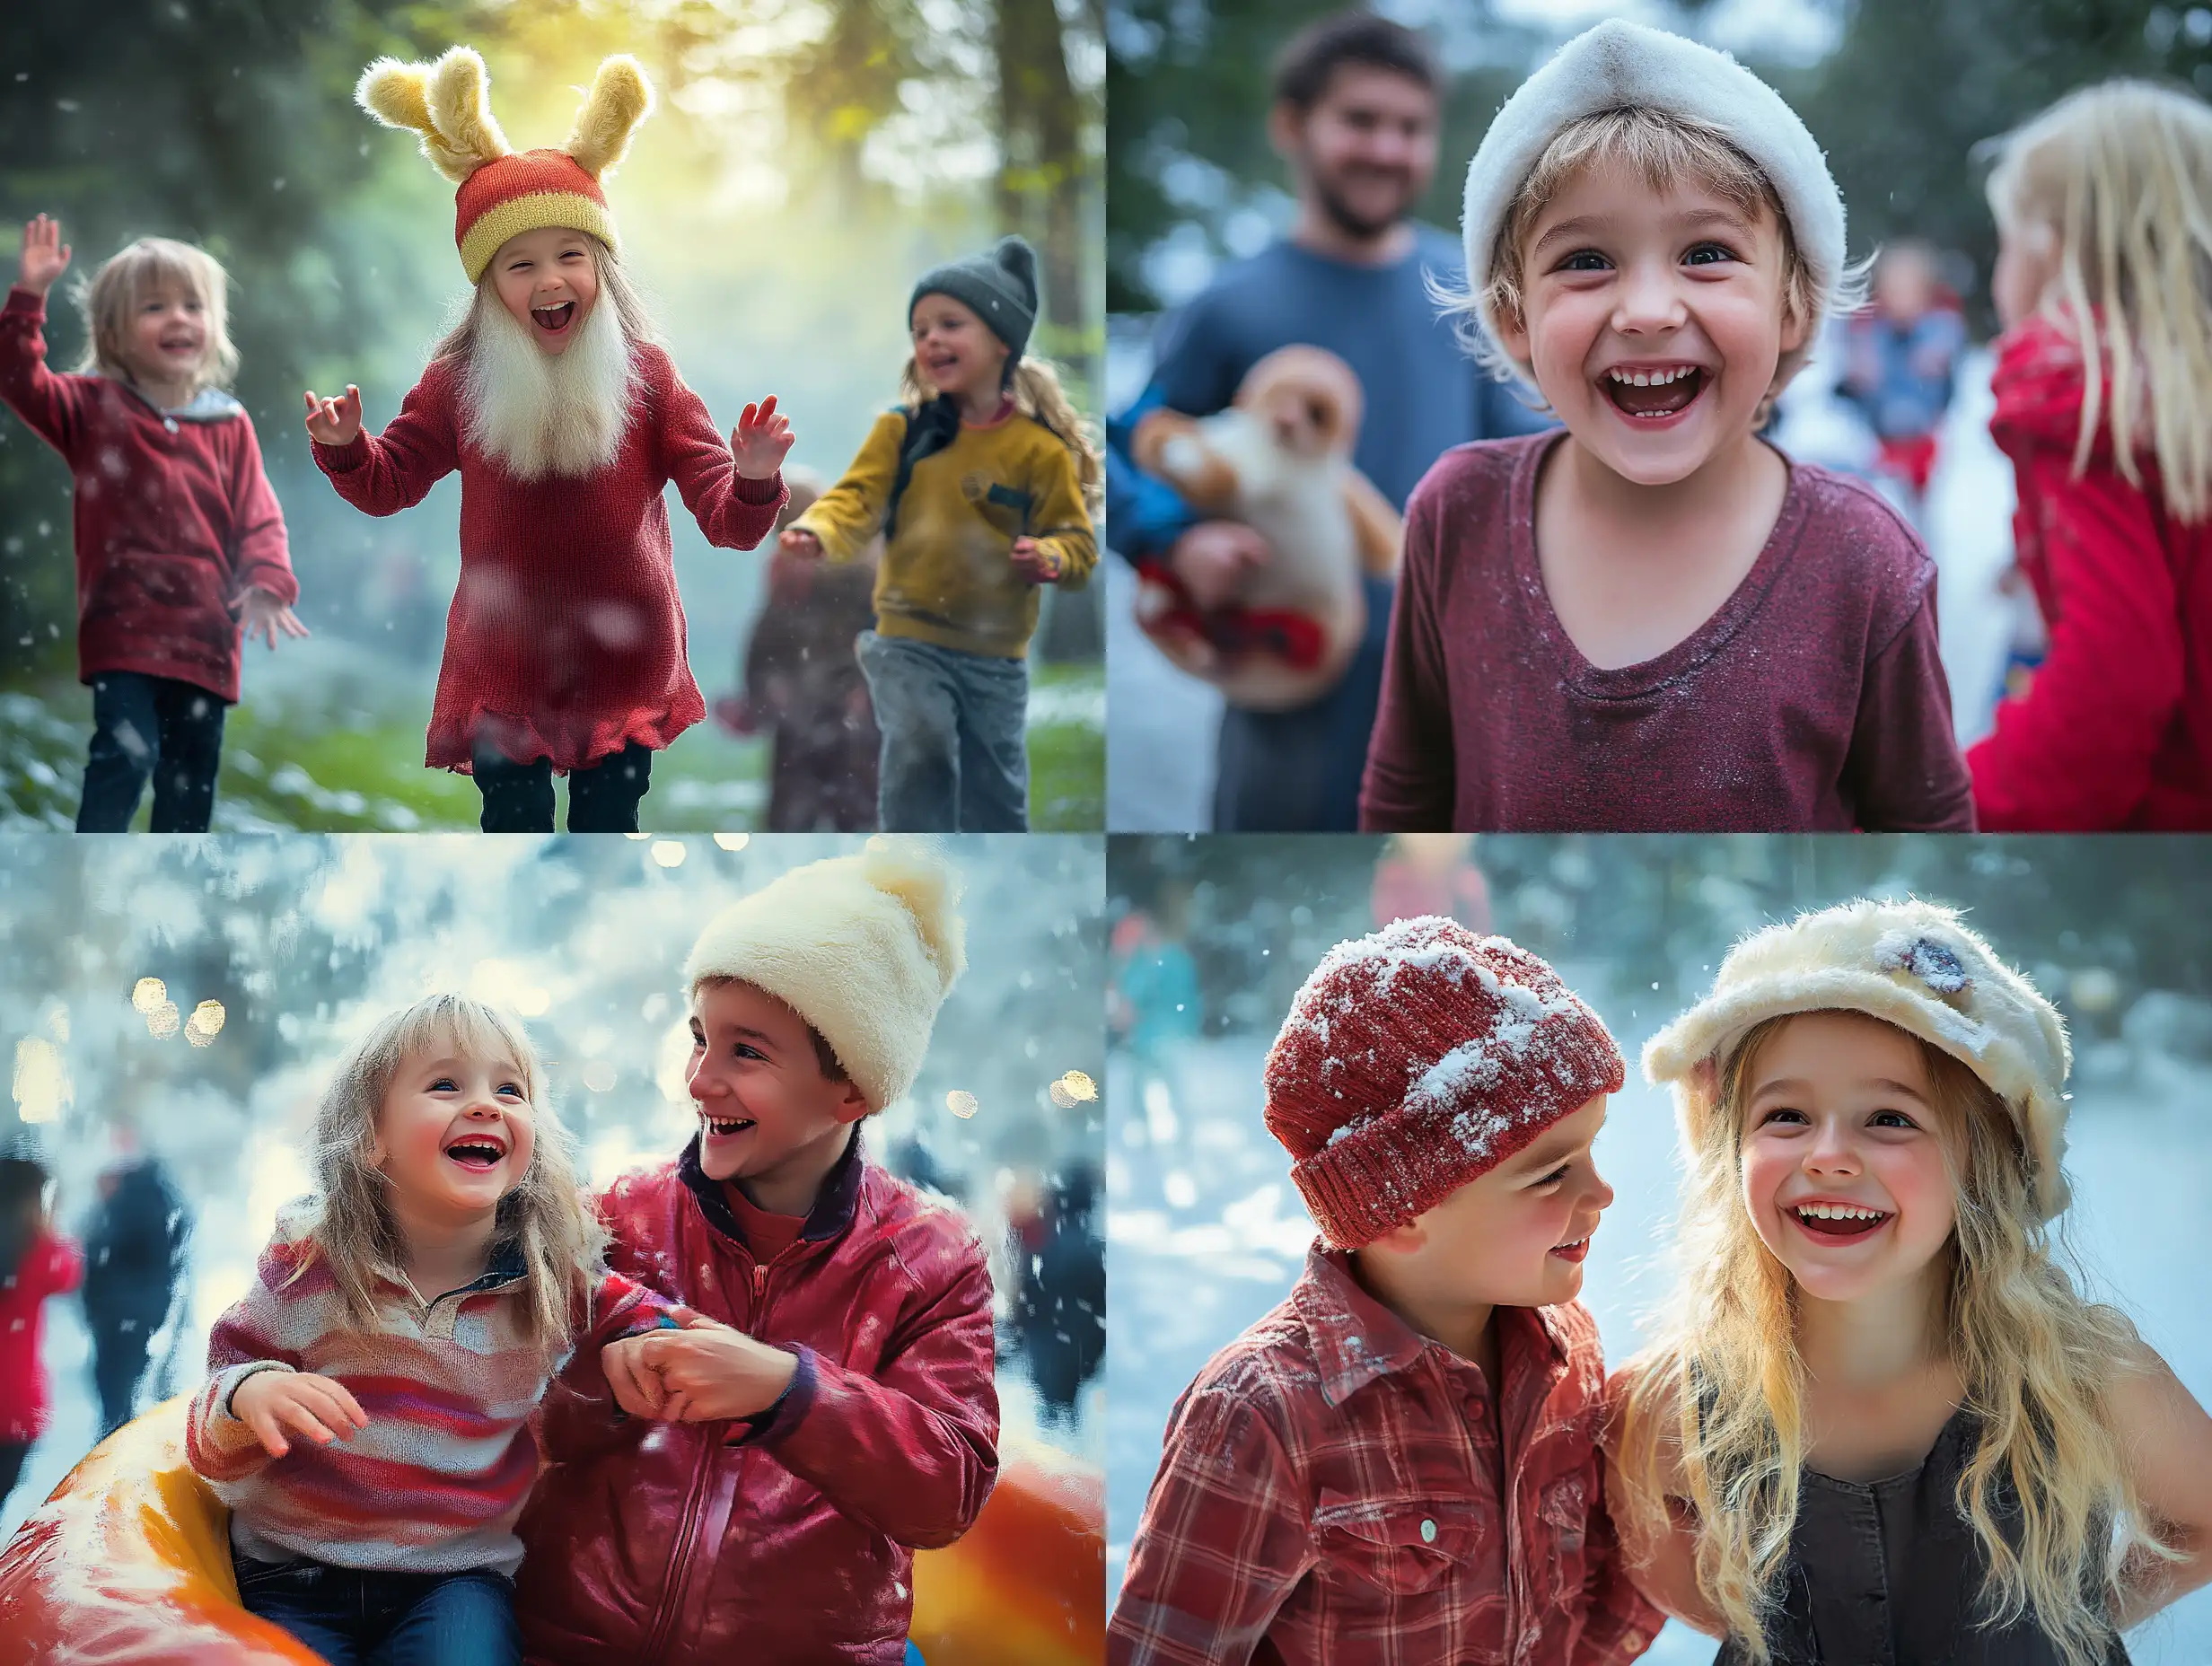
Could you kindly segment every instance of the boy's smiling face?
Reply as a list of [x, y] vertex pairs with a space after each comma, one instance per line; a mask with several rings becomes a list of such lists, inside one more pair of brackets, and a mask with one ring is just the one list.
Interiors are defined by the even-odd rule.
[[699, 1162], [704, 1174], [715, 1181], [738, 1180], [760, 1206], [774, 1207], [777, 1194], [791, 1190], [811, 1199], [812, 1188], [841, 1155], [848, 1128], [869, 1113], [866, 1100], [854, 1083], [825, 1074], [806, 1022], [786, 1003], [749, 982], [726, 981], [703, 985], [693, 995], [689, 1084], [701, 1123]]
[[1532, 365], [1540, 388], [1576, 441], [1622, 478], [1642, 485], [1667, 485], [1687, 478], [1724, 450], [1747, 442], [1782, 355], [1804, 344], [1805, 323], [1784, 318], [1784, 242], [1780, 225], [1763, 205], [1751, 216], [1724, 196], [1689, 181], [1655, 193], [1635, 170], [1602, 162], [1584, 170], [1546, 204], [1522, 240], [1522, 316], [1499, 319], [1500, 345], [1515, 359]]
[[1599, 1095], [1549, 1127], [1523, 1151], [1453, 1191], [1440, 1203], [1358, 1251], [1362, 1258], [1386, 1260], [1390, 1285], [1435, 1304], [1538, 1307], [1570, 1301], [1579, 1294], [1589, 1241], [1614, 1193], [1595, 1171], [1591, 1148], [1606, 1118], [1606, 1098]]

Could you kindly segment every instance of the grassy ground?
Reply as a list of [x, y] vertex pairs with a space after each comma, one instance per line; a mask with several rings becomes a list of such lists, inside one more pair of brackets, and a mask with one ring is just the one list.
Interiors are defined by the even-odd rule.
[[[433, 672], [358, 658], [310, 681], [248, 679], [247, 699], [229, 715], [214, 824], [215, 831], [468, 829], [477, 825], [479, 799], [468, 778], [422, 767], [422, 749]], [[1099, 830], [1104, 813], [1104, 679], [1102, 666], [1038, 668], [1029, 730], [1033, 829], [1041, 831]], [[79, 685], [63, 684], [0, 692], [0, 829], [72, 827], [92, 719], [89, 693]], [[766, 744], [733, 739], [709, 723], [697, 726], [655, 758], [643, 825], [654, 831], [737, 831], [756, 828], [766, 808]], [[136, 826], [145, 828], [151, 806], [143, 804]]]

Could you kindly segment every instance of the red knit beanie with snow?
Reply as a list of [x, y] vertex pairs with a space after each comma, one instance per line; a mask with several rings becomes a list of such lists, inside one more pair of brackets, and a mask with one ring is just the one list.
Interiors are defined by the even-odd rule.
[[1480, 937], [1448, 917], [1412, 917], [1330, 950], [1298, 992], [1265, 1064], [1266, 1125], [1294, 1157], [1292, 1175], [1325, 1239], [1340, 1249], [1358, 1249], [1431, 1208], [1465, 1184], [1524, 1148], [1549, 1126], [1624, 1083], [1625, 1064], [1607, 1028], [1542, 960], [1501, 937]]

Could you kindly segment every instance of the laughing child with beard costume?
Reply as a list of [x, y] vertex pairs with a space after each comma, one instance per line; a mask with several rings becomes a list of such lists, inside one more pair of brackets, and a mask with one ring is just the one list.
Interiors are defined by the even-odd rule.
[[305, 394], [315, 459], [344, 498], [373, 515], [412, 506], [447, 472], [461, 473], [461, 571], [428, 735], [426, 764], [474, 775], [483, 797], [483, 830], [551, 831], [554, 773], [570, 776], [570, 831], [636, 831], [653, 755], [706, 715], [690, 668], [662, 489], [672, 478], [711, 544], [749, 550], [771, 530], [785, 495], [779, 469], [794, 439], [773, 397], [747, 408], [726, 446], [700, 399], [682, 381], [619, 260], [615, 226], [600, 185], [652, 104], [651, 88], [631, 57], [603, 61], [566, 148], [514, 153], [491, 117], [482, 58], [459, 46], [429, 66], [380, 60], [364, 75], [356, 97], [382, 123], [418, 132], [431, 162], [457, 183], [457, 244], [476, 295], [381, 437], [364, 434], [357, 387], [333, 399]]

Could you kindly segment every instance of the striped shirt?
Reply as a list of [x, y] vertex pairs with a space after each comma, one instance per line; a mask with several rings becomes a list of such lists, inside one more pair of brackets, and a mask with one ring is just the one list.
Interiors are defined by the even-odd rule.
[[[242, 1556], [276, 1563], [303, 1557], [354, 1569], [443, 1574], [485, 1568], [512, 1576], [523, 1554], [514, 1527], [539, 1470], [539, 1449], [530, 1417], [546, 1394], [576, 1392], [554, 1378], [523, 1328], [529, 1277], [518, 1252], [506, 1250], [478, 1281], [423, 1304], [403, 1282], [382, 1276], [376, 1325], [364, 1333], [347, 1321], [334, 1278], [320, 1258], [289, 1285], [305, 1245], [278, 1241], [262, 1252], [252, 1289], [224, 1314], [210, 1335], [208, 1379], [189, 1411], [187, 1458], [232, 1512], [231, 1541]], [[248, 1375], [268, 1369], [316, 1373], [343, 1383], [367, 1416], [367, 1427], [326, 1447], [287, 1430], [288, 1452], [273, 1460], [230, 1404]], [[601, 1272], [586, 1313], [577, 1313], [574, 1358], [596, 1356], [605, 1344], [675, 1323], [672, 1305], [620, 1276]]]

